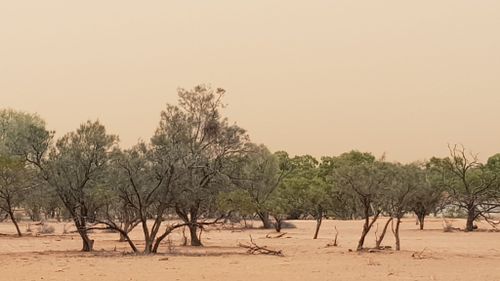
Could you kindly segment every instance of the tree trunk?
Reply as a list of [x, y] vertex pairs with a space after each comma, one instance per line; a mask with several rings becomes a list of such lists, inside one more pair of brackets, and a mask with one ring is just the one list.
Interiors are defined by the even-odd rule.
[[282, 228], [282, 220], [277, 220], [275, 223], [275, 228], [276, 232], [280, 233]]
[[316, 226], [315, 233], [313, 239], [317, 239], [318, 237], [319, 232], [322, 222], [323, 214], [321, 210], [316, 218], [316, 223], [317, 221]]
[[198, 226], [195, 224], [189, 224], [188, 226], [190, 233], [191, 242], [191, 246], [203, 246], [197, 234], [197, 232]]
[[365, 222], [364, 223], [362, 233], [357, 246], [357, 251], [361, 251], [363, 248], [365, 239], [371, 228], [378, 218], [381, 212], [377, 212], [374, 216], [372, 221], [370, 223], [370, 218], [369, 214], [370, 208], [370, 206], [367, 202], [364, 207]]
[[84, 218], [79, 219], [78, 217], [74, 216], [73, 219], [74, 222], [78, 232], [82, 239], [82, 251], [86, 252], [90, 252], [94, 250], [93, 249], [94, 240], [90, 239], [88, 235], [88, 232], [86, 226], [86, 222]]
[[365, 238], [369, 231], [368, 227], [369, 223], [369, 218], [366, 218], [365, 221], [362, 232], [361, 236], [358, 242], [357, 249], [357, 251], [359, 251], [363, 249], [363, 245], [364, 245]]
[[149, 254], [153, 253], [153, 242], [151, 238], [147, 239], [145, 239], [145, 241], [144, 254]]
[[382, 242], [384, 238], [388, 227], [390, 222], [394, 219], [392, 218], [393, 217], [389, 218], [385, 224], [381, 234], [379, 238], [376, 241], [376, 248], [380, 248]]
[[82, 250], [82, 251], [86, 252], [90, 252], [93, 251], [94, 240], [90, 239], [87, 233], [87, 230], [80, 229], [79, 232], [80, 235], [82, 239], [82, 245], [83, 243]]
[[[126, 221], [127, 222], [124, 222], [123, 230], [128, 236], [128, 234], [133, 228], [132, 229], [132, 224], [130, 222]], [[127, 237], [121, 232], [119, 232], [120, 235], [119, 242], [125, 242], [127, 241]]]
[[40, 221], [41, 218], [40, 214], [40, 210], [38, 208], [34, 208], [31, 213], [31, 220], [34, 221]]
[[419, 226], [420, 230], [423, 230], [424, 229], [425, 215], [420, 215], [422, 216], [418, 216]]
[[11, 219], [11, 220], [15, 226], [17, 233], [19, 237], [22, 237], [22, 233], [21, 232], [18, 224], [14, 216], [14, 214], [12, 210], [9, 210], [9, 215]]
[[400, 240], [399, 231], [400, 227], [401, 219], [399, 216], [396, 221], [396, 225], [394, 233], [395, 239], [395, 247], [396, 251], [400, 251]]
[[120, 234], [119, 242], [127, 242], [125, 235], [123, 235], [120, 231], [119, 236]]
[[474, 223], [476, 216], [475, 209], [476, 208], [472, 207], [468, 209], [468, 212], [466, 226], [466, 231], [473, 231], [474, 229]]
[[273, 227], [271, 222], [269, 218], [269, 213], [265, 212], [257, 212], [257, 214], [262, 222], [263, 224], [263, 228], [266, 229], [271, 229]]
[[280, 233], [282, 228], [282, 224], [284, 220], [285, 219], [282, 219], [278, 214], [277, 216], [273, 216], [274, 220], [275, 220], [274, 227], [276, 232]]

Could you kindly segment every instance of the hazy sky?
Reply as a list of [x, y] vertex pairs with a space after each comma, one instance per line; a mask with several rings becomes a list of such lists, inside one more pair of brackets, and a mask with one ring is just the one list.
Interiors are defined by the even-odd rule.
[[412, 1], [398, 0], [322, 1], [224, 0], [135, 1], [115, 0], [76, 1], [60, 0], [5, 1], [0, 1], [0, 106], [39, 113], [60, 134], [72, 130], [85, 120], [99, 118], [111, 132], [119, 134], [125, 147], [141, 139], [149, 139], [159, 120], [159, 114], [167, 102], [175, 103], [177, 87], [191, 88], [200, 82], [227, 89], [227, 116], [249, 131], [254, 141], [267, 144], [272, 150], [284, 149], [292, 154], [335, 155], [351, 149], [370, 151], [378, 155], [386, 152], [390, 160], [409, 161], [447, 154], [447, 143], [463, 143], [484, 158], [500, 150], [500, 0], [426, 0]]

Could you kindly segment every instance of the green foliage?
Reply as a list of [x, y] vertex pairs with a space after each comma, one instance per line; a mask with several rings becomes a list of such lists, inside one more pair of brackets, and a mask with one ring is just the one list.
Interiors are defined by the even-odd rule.
[[486, 165], [480, 163], [475, 155], [468, 153], [462, 146], [454, 146], [450, 148], [450, 157], [440, 159], [438, 158], [432, 158], [428, 165], [429, 169], [436, 175], [433, 179], [435, 183], [446, 192], [448, 204], [453, 205], [467, 212], [467, 216], [466, 231], [474, 231], [474, 221], [480, 218], [487, 218], [490, 212], [499, 207], [500, 195], [500, 183], [497, 169], [499, 156], [497, 155], [491, 157]]
[[65, 135], [59, 139], [51, 150], [47, 160], [39, 164], [48, 183], [53, 187], [72, 218], [79, 233], [82, 238], [84, 251], [91, 251], [93, 246], [93, 240], [90, 240], [87, 234], [87, 223], [95, 221], [97, 212], [104, 204], [102, 189], [106, 179], [105, 169], [109, 163], [110, 155], [118, 140], [118, 136], [107, 134], [104, 126], [98, 121], [87, 121], [76, 130]]

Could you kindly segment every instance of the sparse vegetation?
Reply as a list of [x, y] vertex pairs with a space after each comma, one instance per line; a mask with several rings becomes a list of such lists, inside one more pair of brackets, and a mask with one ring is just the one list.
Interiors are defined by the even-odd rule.
[[[222, 114], [224, 90], [201, 85], [189, 90], [179, 89], [179, 104], [170, 104], [161, 112], [159, 125], [149, 141], [142, 141], [128, 149], [120, 149], [118, 136], [109, 133], [100, 121], [87, 121], [76, 130], [54, 140], [54, 133], [46, 129], [45, 123], [39, 116], [10, 110], [0, 110], [0, 213], [11, 220], [20, 236], [19, 218], [24, 215], [34, 220], [71, 220], [83, 243], [82, 251], [92, 251], [94, 247], [93, 230], [119, 233], [120, 241], [127, 242], [134, 253], [155, 254], [163, 244], [172, 252], [175, 248], [169, 234], [182, 227], [183, 239], [181, 245], [202, 246], [202, 234], [208, 226], [230, 221], [233, 228], [243, 220], [242, 228], [247, 227], [247, 220], [260, 219], [264, 228], [274, 228], [277, 232], [293, 227], [292, 219], [314, 219], [316, 223], [313, 239], [320, 237], [320, 229], [324, 218], [360, 219], [364, 222], [356, 249], [364, 250], [367, 236], [375, 226], [376, 249], [390, 248], [382, 245], [389, 228], [394, 233], [396, 250], [401, 250], [400, 225], [403, 216], [415, 213], [420, 229], [424, 229], [425, 217], [431, 214], [464, 214], [467, 219], [465, 231], [475, 231], [475, 221], [483, 219], [495, 227], [497, 223], [490, 215], [500, 208], [500, 155], [492, 156], [485, 165], [461, 146], [451, 146], [449, 158], [434, 158], [427, 162], [406, 164], [392, 163], [364, 152], [352, 151], [336, 156], [323, 157], [319, 160], [309, 155], [291, 157], [284, 151], [273, 153], [263, 145], [253, 144], [244, 129], [228, 121]], [[128, 236], [135, 227], [141, 227], [144, 249], [138, 249], [138, 243]], [[246, 247], [253, 253], [282, 254], [259, 246], [252, 240]], [[40, 224], [38, 233], [51, 234], [55, 228], [45, 222]], [[443, 226], [445, 232], [457, 230], [446, 220]], [[267, 238], [289, 237], [285, 233], [274, 235], [268, 234]], [[338, 232], [336, 228], [334, 241], [328, 245], [337, 246]], [[65, 224], [63, 234], [73, 233]], [[379, 227], [380, 217], [388, 218]], [[29, 223], [26, 233], [32, 231]]]

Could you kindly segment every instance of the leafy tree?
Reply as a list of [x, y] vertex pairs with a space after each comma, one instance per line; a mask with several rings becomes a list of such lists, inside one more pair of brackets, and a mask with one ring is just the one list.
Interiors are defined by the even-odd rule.
[[45, 129], [45, 122], [38, 115], [6, 109], [0, 111], [0, 168], [2, 176], [1, 193], [1, 198], [3, 201], [2, 208], [8, 213], [16, 227], [18, 234], [22, 235], [13, 214], [13, 208], [18, 207], [22, 204], [22, 200], [26, 195], [35, 190], [36, 173], [29, 167], [40, 162], [45, 156], [51, 142], [53, 134]]
[[364, 222], [362, 233], [358, 243], [357, 250], [362, 250], [366, 236], [369, 232], [381, 213], [381, 199], [383, 196], [383, 188], [386, 184], [387, 178], [387, 168], [385, 163], [381, 161], [376, 161], [374, 156], [368, 153], [364, 153], [352, 151], [341, 155], [335, 160], [335, 169], [333, 169], [333, 179], [342, 192], [348, 194], [357, 200], [363, 214]]
[[327, 183], [320, 175], [319, 162], [313, 157], [308, 154], [303, 156], [296, 156], [288, 161], [290, 170], [280, 186], [280, 193], [287, 203], [291, 211], [288, 215], [297, 219], [301, 215], [310, 215], [314, 217], [317, 223], [313, 239], [317, 239], [323, 218], [327, 213], [336, 211], [334, 206], [335, 196], [333, 189], [333, 185]]
[[443, 200], [443, 192], [439, 185], [436, 182], [435, 178], [440, 176], [426, 167], [424, 167], [425, 178], [419, 177], [419, 181], [413, 194], [411, 200], [411, 206], [412, 210], [417, 217], [420, 230], [424, 230], [425, 217], [432, 213], [436, 213], [439, 209]]
[[[389, 214], [391, 218], [395, 220], [394, 234], [395, 240], [395, 249], [399, 251], [400, 249], [400, 226], [401, 220], [404, 214], [412, 210], [412, 200], [417, 189], [421, 184], [425, 182], [426, 178], [425, 172], [416, 164], [403, 165], [399, 164], [386, 164], [388, 168], [388, 176], [387, 185], [384, 189], [384, 193], [382, 201], [383, 209]], [[378, 240], [376, 244], [381, 244]]]
[[42, 178], [39, 175], [35, 175], [31, 187], [26, 192], [22, 205], [32, 221], [48, 220], [49, 218], [54, 219], [61, 220], [62, 211], [64, 210], [64, 206], [60, 200], [55, 189]]
[[4, 156], [0, 156], [0, 209], [7, 213], [15, 226], [18, 236], [22, 236], [18, 223], [14, 214], [14, 209], [20, 206], [27, 189], [30, 187], [30, 180], [29, 172], [22, 161], [10, 158]]
[[54, 132], [48, 131], [45, 127], [45, 121], [35, 114], [31, 114], [12, 110], [0, 110], [0, 152], [6, 155], [18, 157], [30, 164], [39, 165], [42, 161], [50, 147]]
[[97, 211], [103, 204], [102, 198], [99, 198], [99, 189], [103, 184], [103, 173], [106, 167], [109, 163], [109, 156], [118, 139], [116, 136], [107, 134], [104, 126], [97, 121], [93, 122], [87, 121], [76, 130], [65, 135], [57, 141], [55, 146], [50, 152], [48, 161], [38, 164], [42, 169], [45, 178], [50, 185], [54, 187], [59, 197], [70, 214], [83, 242], [82, 251], [92, 251], [94, 240], [89, 239], [88, 230], [88, 223], [94, 221]]
[[[134, 252], [139, 251], [134, 242], [129, 238], [128, 233], [139, 223], [142, 227], [144, 238], [144, 244], [143, 254], [156, 253], [162, 241], [175, 229], [186, 224], [169, 225], [164, 232], [160, 233], [165, 214], [172, 205], [173, 195], [172, 190], [179, 176], [176, 170], [181, 157], [175, 140], [168, 138], [161, 142], [157, 141], [155, 145], [148, 145], [144, 143], [140, 143], [132, 148], [124, 151], [115, 150], [111, 168], [111, 183], [114, 195], [109, 201], [111, 207], [107, 209], [100, 222], [105, 224], [109, 227], [118, 231], [129, 244]], [[148, 224], [148, 218], [153, 218], [153, 224]]]
[[244, 218], [251, 217], [255, 214], [255, 206], [250, 195], [247, 191], [240, 188], [236, 188], [236, 189], [228, 192], [220, 193], [217, 202], [218, 209], [223, 212], [228, 214], [235, 213], [240, 217]]
[[330, 202], [330, 208], [328, 211], [338, 219], [357, 219], [363, 217], [362, 209], [354, 193], [350, 192], [345, 192], [345, 189], [339, 187], [335, 180], [334, 171], [339, 164], [337, 157], [326, 156], [321, 158], [321, 161], [318, 167], [318, 177], [320, 184], [326, 185], [324, 187], [331, 198], [327, 198]]
[[435, 172], [439, 173], [438, 184], [444, 188], [448, 195], [451, 204], [467, 212], [466, 231], [472, 231], [476, 228], [474, 222], [480, 218], [486, 218], [489, 213], [499, 207], [500, 194], [498, 173], [493, 169], [495, 161], [494, 158], [490, 161], [490, 165], [485, 165], [479, 162], [476, 155], [468, 154], [464, 147], [456, 145], [450, 148], [450, 157], [441, 159], [435, 158], [431, 159], [429, 166]]
[[153, 144], [169, 139], [169, 126], [171, 122], [176, 123], [181, 130], [177, 131], [174, 139], [182, 146], [183, 157], [179, 167], [181, 175], [178, 181], [178, 186], [175, 190], [175, 210], [177, 214], [189, 227], [192, 246], [201, 246], [202, 244], [197, 234], [200, 218], [210, 215], [216, 205], [216, 201], [220, 192], [225, 190], [229, 182], [229, 177], [225, 173], [235, 157], [245, 154], [248, 141], [248, 136], [244, 130], [238, 126], [229, 124], [228, 119], [221, 117], [221, 110], [224, 106], [222, 99], [225, 92], [223, 89], [213, 89], [204, 85], [200, 85], [191, 90], [179, 89], [179, 106], [168, 105], [166, 110], [162, 112], [160, 124], [153, 139]]
[[[231, 177], [234, 184], [246, 193], [240, 193], [240, 199], [249, 200], [245, 205], [252, 206], [253, 212], [257, 214], [262, 223], [264, 228], [267, 229], [274, 227], [269, 218], [272, 206], [274, 208], [275, 213], [281, 213], [282, 208], [278, 208], [275, 204], [279, 197], [276, 193], [278, 188], [291, 169], [290, 159], [287, 153], [281, 151], [273, 154], [263, 145], [247, 145], [249, 152], [242, 156], [236, 164], [236, 168]], [[281, 214], [274, 219], [281, 217], [285, 214]]]

